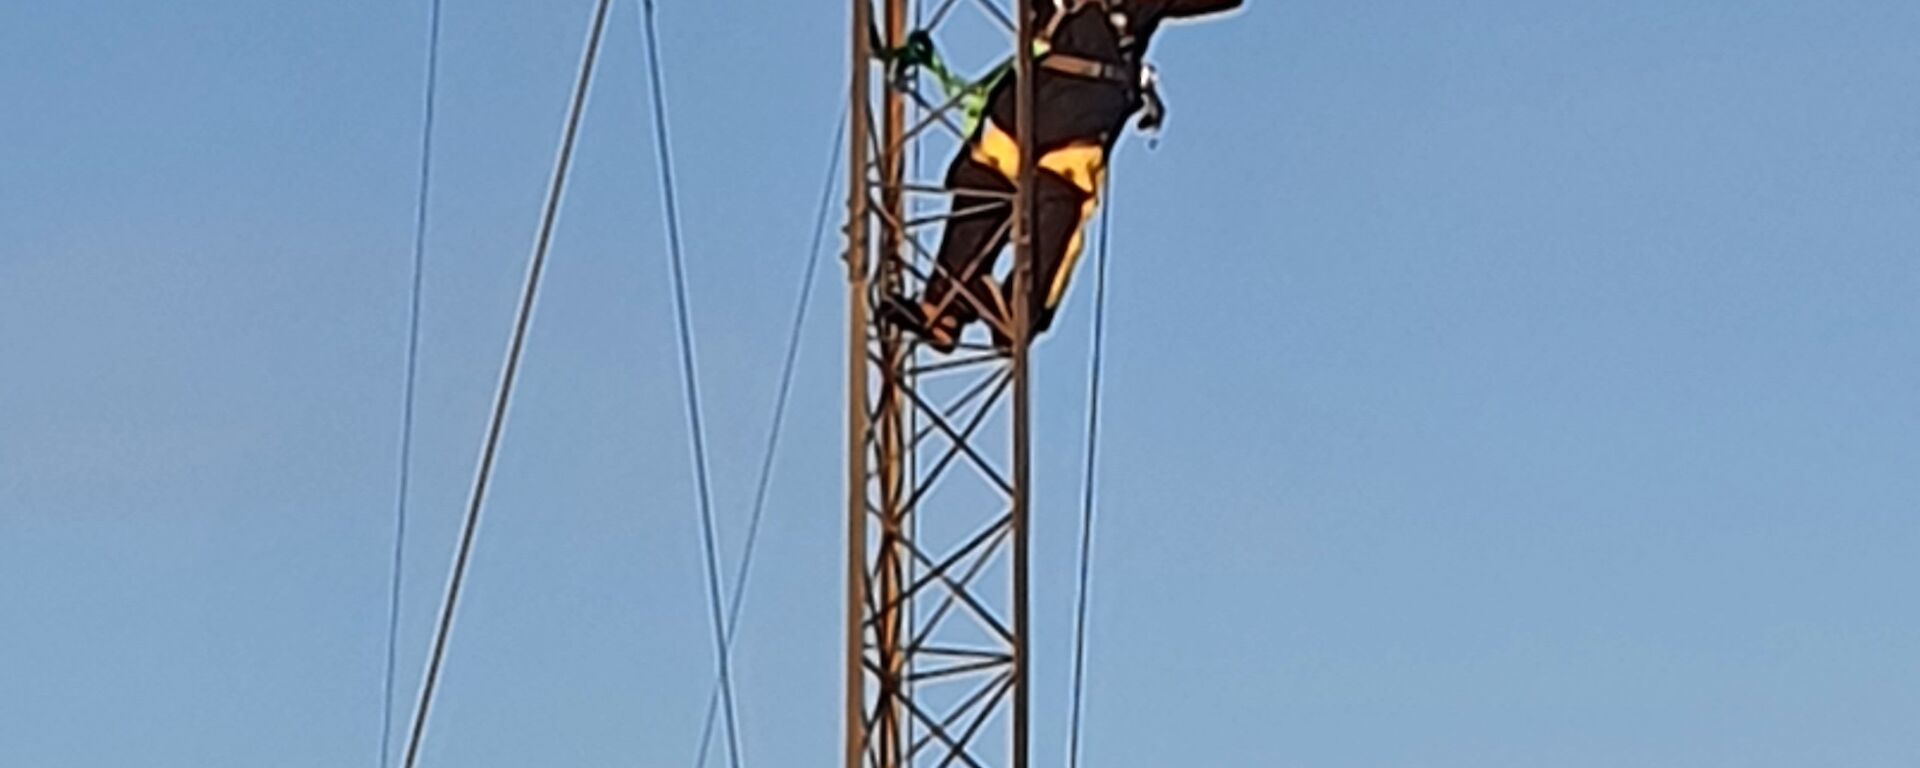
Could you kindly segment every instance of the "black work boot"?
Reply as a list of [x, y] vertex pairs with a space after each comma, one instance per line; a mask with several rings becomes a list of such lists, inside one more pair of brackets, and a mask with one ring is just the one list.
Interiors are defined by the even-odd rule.
[[930, 348], [942, 354], [952, 353], [957, 347], [961, 328], [958, 318], [950, 314], [935, 316], [931, 308], [901, 296], [893, 295], [884, 299], [877, 308], [877, 319], [881, 322], [910, 333], [918, 338]]

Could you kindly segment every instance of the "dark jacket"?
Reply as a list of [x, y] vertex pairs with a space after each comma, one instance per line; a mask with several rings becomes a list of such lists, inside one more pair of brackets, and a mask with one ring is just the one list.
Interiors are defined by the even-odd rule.
[[[1200, 16], [1238, 8], [1243, 0], [1117, 0], [1112, 4], [1125, 15], [1133, 46], [1122, 50], [1118, 31], [1097, 2], [1061, 20], [1051, 41], [1051, 51], [1114, 65], [1129, 75], [1126, 83], [1081, 77], [1043, 69], [1036, 69], [1035, 147], [1042, 152], [1075, 143], [1097, 141], [1109, 147], [1124, 131], [1127, 119], [1141, 107], [1140, 71], [1151, 38], [1165, 20]], [[988, 113], [995, 124], [1009, 133], [1016, 133], [1016, 75], [1003, 78], [989, 97]], [[1046, 29], [1056, 9], [1049, 0], [1035, 0], [1038, 29]]]

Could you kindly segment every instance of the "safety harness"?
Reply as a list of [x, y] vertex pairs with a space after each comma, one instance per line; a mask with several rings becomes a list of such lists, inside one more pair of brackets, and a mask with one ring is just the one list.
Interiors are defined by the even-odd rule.
[[1128, 64], [1138, 64], [1138, 54], [1130, 27], [1130, 20], [1115, 0], [1064, 0], [1064, 5], [1058, 6], [1046, 27], [1038, 36], [1039, 44], [1047, 48], [1038, 56], [1038, 64], [1043, 68], [1071, 76], [1115, 82], [1127, 87], [1134, 86], [1133, 78], [1126, 67], [1074, 55], [1051, 51], [1052, 42], [1067, 19], [1091, 9], [1105, 12], [1107, 22], [1114, 31], [1118, 50]]
[[[1142, 59], [1129, 18], [1117, 0], [1059, 0], [1054, 14], [1036, 39], [1033, 54], [1037, 66], [1067, 76], [1111, 82], [1136, 92], [1142, 100], [1137, 128], [1153, 137], [1164, 124], [1167, 109], [1160, 95], [1157, 70]], [[915, 68], [932, 75], [950, 100], [954, 101], [967, 117], [965, 129], [970, 135], [981, 121], [990, 92], [1015, 68], [1011, 57], [979, 79], [968, 80], [953, 73], [940, 57], [928, 31], [914, 30], [900, 48], [888, 48], [879, 42], [878, 29], [870, 28], [875, 56], [888, 65], [889, 80], [899, 87], [905, 88]], [[1121, 65], [1052, 50], [1052, 43], [1065, 21], [1087, 10], [1101, 10], [1116, 36], [1117, 48], [1125, 63]]]
[[[1128, 16], [1117, 0], [1062, 0], [1041, 36], [1050, 49], [1041, 54], [1037, 62], [1043, 68], [1070, 76], [1114, 82], [1137, 92], [1141, 100], [1139, 129], [1150, 136], [1156, 136], [1166, 117], [1166, 106], [1160, 95], [1157, 69], [1144, 60]], [[1067, 19], [1090, 9], [1104, 12], [1105, 18], [1115, 35], [1117, 49], [1126, 65], [1120, 66], [1107, 62], [1050, 50], [1051, 42]]]

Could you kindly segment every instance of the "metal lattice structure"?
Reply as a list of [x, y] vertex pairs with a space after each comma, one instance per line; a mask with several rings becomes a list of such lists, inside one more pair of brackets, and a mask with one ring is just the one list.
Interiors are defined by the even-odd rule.
[[[1027, 301], [1013, 301], [1012, 317], [982, 312], [1012, 340], [1010, 351], [965, 341], [953, 355], [933, 355], [893, 328], [875, 322], [875, 303], [886, 294], [916, 293], [936, 268], [929, 247], [949, 213], [940, 165], [927, 174], [920, 159], [941, 159], [964, 141], [960, 98], [923, 92], [920, 74], [891, 67], [874, 54], [905, 47], [912, 25], [936, 34], [969, 6], [993, 33], [985, 60], [1032, 48], [1031, 0], [1015, 0], [1011, 11], [990, 0], [938, 0], [910, 15], [907, 0], [853, 0], [847, 263], [849, 283], [848, 544], [844, 762], [847, 768], [1027, 766], [1029, 705], [1027, 573], [1029, 449]], [[1022, 297], [1031, 278], [1029, 226], [1032, 170], [1029, 57], [1018, 57], [1022, 190], [1000, 204], [1013, 205], [1011, 295]], [[964, 296], [983, 309], [988, 297]]]

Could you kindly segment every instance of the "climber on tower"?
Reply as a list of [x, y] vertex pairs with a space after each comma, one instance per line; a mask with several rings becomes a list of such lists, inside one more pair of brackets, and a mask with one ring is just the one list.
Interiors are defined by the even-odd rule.
[[[1240, 7], [1241, 0], [1036, 0], [1034, 148], [1037, 152], [1033, 234], [1034, 267], [1029, 294], [1030, 340], [1048, 328], [1082, 248], [1082, 230], [1097, 205], [1110, 151], [1132, 116], [1143, 111], [1140, 127], [1153, 130], [1162, 117], [1151, 67], [1144, 62], [1149, 40], [1164, 21], [1207, 15]], [[967, 324], [986, 319], [1000, 348], [1005, 349], [1012, 331], [1011, 280], [1005, 290], [993, 280], [994, 266], [1008, 239], [1020, 162], [1016, 114], [1016, 77], [1010, 73], [995, 82], [986, 97], [985, 117], [949, 168], [944, 185], [954, 196], [933, 273], [918, 299], [888, 296], [879, 307], [879, 319], [910, 331], [939, 352], [953, 351]]]

